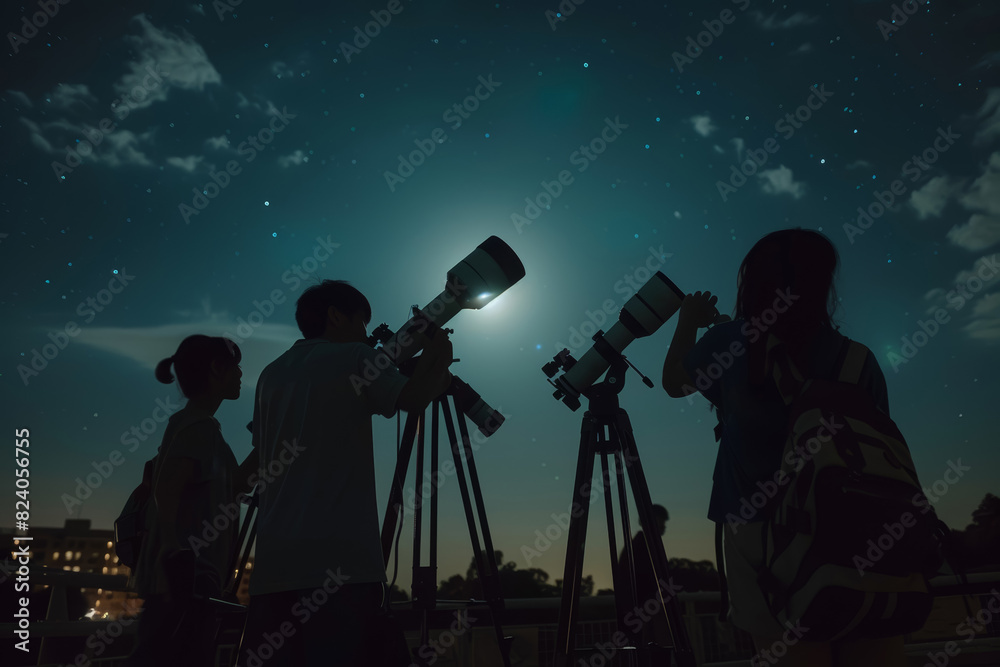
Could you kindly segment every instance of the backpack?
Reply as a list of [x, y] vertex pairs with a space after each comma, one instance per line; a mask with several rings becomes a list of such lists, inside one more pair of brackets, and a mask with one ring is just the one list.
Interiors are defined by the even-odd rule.
[[129, 496], [120, 514], [114, 523], [114, 533], [115, 551], [120, 562], [134, 572], [139, 561], [139, 555], [145, 538], [148, 532], [148, 509], [152, 501], [153, 477], [157, 455], [145, 463], [142, 480]]
[[840, 353], [837, 380], [804, 378], [788, 355], [785, 345], [771, 334], [767, 342], [767, 366], [788, 409], [787, 438], [783, 449], [779, 491], [767, 512], [762, 531], [762, 563], [757, 580], [773, 616], [782, 624], [800, 623], [809, 629], [809, 641], [833, 641], [848, 635], [873, 638], [900, 635], [921, 629], [930, 613], [934, 598], [926, 581], [940, 570], [949, 530], [937, 517], [922, 491], [907, 444], [893, 420], [877, 408], [871, 395], [858, 384], [869, 351], [863, 345], [848, 339]]

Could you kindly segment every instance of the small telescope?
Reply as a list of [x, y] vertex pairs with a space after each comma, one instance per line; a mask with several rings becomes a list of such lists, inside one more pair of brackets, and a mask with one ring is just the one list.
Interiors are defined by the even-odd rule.
[[[658, 271], [625, 303], [619, 314], [619, 321], [613, 325], [607, 333], [599, 331], [593, 336], [594, 344], [578, 361], [570, 355], [568, 349], [564, 349], [542, 368], [548, 378], [552, 378], [562, 367], [566, 372], [554, 381], [548, 380], [556, 389], [553, 395], [556, 399], [560, 399], [575, 412], [580, 406], [579, 396], [595, 383], [608, 369], [610, 365], [634, 339], [652, 335], [678, 311], [686, 294], [662, 273]], [[715, 323], [729, 320], [728, 316], [720, 314]], [[652, 382], [645, 377], [646, 386], [653, 387]]]

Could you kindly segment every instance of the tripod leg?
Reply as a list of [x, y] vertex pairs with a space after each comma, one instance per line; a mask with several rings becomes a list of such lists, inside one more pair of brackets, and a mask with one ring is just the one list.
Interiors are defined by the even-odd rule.
[[[491, 609], [497, 640], [505, 667], [509, 667], [509, 651], [499, 621], [501, 607], [498, 603], [503, 599], [498, 596], [499, 577], [494, 553], [485, 554], [481, 548], [472, 508], [458, 441], [448, 403], [443, 403], [443, 413], [454, 459], [457, 477], [468, 524], [477, 571], [484, 590], [484, 596]], [[468, 435], [464, 422], [465, 416], [461, 413], [457, 413], [457, 419], [463, 431], [463, 449], [468, 439]], [[467, 454], [472, 455], [467, 449]]]
[[398, 453], [396, 467], [385, 514], [381, 534], [381, 539], [384, 561], [388, 567], [393, 538], [398, 524], [402, 517], [403, 488], [411, 455], [418, 420], [421, 416], [414, 413], [407, 413], [400, 449]]
[[[495, 632], [505, 667], [509, 667], [509, 655], [513, 637], [504, 636], [500, 621], [500, 613], [504, 608], [504, 600], [497, 563], [480, 484], [475, 464], [466, 422], [460, 413], [456, 412], [461, 441], [480, 525], [484, 544], [484, 559], [488, 571], [479, 571], [484, 590], [484, 594], [493, 614]], [[461, 466], [456, 458], [456, 469], [461, 476]]]
[[581, 578], [585, 549], [586, 532], [588, 523], [592, 480], [597, 437], [595, 420], [589, 411], [584, 415], [581, 437], [570, 522], [568, 533], [562, 593], [554, 661], [555, 667], [570, 667], [575, 649], [575, 627], [577, 619]]
[[[662, 610], [666, 615], [679, 667], [694, 667], [696, 663], [691, 644], [676, 595], [680, 588], [671, 581], [666, 553], [661, 539], [647, 539], [647, 544], [651, 553], [639, 557], [651, 557], [654, 576], [658, 583], [656, 596]], [[618, 408], [613, 426], [620, 439], [634, 497], [641, 521], [644, 526], [654, 526], [655, 522], [648, 488], [639, 457], [629, 418], [625, 410]]]

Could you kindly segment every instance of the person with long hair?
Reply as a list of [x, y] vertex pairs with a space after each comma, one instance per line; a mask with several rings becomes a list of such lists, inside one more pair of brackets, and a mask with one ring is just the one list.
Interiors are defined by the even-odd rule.
[[[220, 337], [193, 335], [184, 339], [173, 356], [162, 360], [155, 369], [156, 380], [169, 385], [175, 378], [188, 403], [169, 418], [154, 467], [152, 497], [147, 522], [148, 530], [133, 577], [135, 589], [144, 601], [139, 623], [137, 647], [130, 659], [130, 664], [146, 667], [184, 664], [193, 667], [214, 665], [214, 637], [217, 626], [207, 598], [219, 597], [231, 574], [238, 533], [238, 519], [227, 518], [230, 527], [220, 530], [213, 525], [225, 506], [232, 507], [239, 493], [246, 491], [248, 475], [256, 470], [256, 455], [251, 453], [240, 467], [222, 434], [219, 422], [213, 417], [223, 401], [239, 399], [241, 384], [241, 351], [233, 341]], [[212, 532], [206, 531], [205, 525], [213, 526]]]
[[[758, 651], [780, 641], [785, 630], [772, 615], [755, 578], [762, 563], [761, 528], [765, 518], [762, 511], [737, 531], [725, 517], [740, 516], [740, 500], [758, 491], [757, 482], [767, 483], [780, 468], [787, 427], [787, 408], [766, 370], [767, 337], [772, 334], [785, 344], [790, 359], [805, 377], [836, 379], [840, 347], [847, 341], [832, 318], [839, 302], [834, 284], [840, 258], [832, 242], [819, 232], [797, 228], [773, 232], [760, 239], [744, 258], [737, 275], [737, 298], [732, 320], [714, 325], [695, 344], [696, 332], [718, 320], [717, 297], [708, 292], [688, 293], [681, 304], [676, 330], [664, 363], [662, 381], [668, 395], [679, 399], [700, 390], [719, 414], [721, 435], [708, 516], [714, 522], [724, 524], [724, 555], [730, 600], [730, 621], [753, 636]], [[902, 636], [868, 640], [849, 635], [835, 642], [808, 642], [808, 636], [790, 646], [780, 664], [819, 667], [876, 665], [886, 667], [906, 664]], [[889, 410], [885, 378], [874, 355], [868, 350], [859, 383], [887, 416]]]

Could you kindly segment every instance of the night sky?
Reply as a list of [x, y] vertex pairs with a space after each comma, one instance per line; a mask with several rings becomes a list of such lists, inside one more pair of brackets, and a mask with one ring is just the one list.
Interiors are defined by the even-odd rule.
[[[508, 560], [562, 577], [566, 534], [529, 564], [522, 552], [570, 506], [582, 415], [555, 400], [541, 368], [563, 346], [586, 350], [574, 334], [610, 301], [613, 317], [656, 265], [685, 292], [711, 290], [723, 312], [733, 313], [738, 264], [760, 236], [795, 225], [825, 233], [840, 251], [838, 325], [876, 353], [887, 380], [891, 413], [907, 439], [925, 487], [943, 479], [950, 462], [969, 467], [934, 505], [948, 525], [964, 529], [986, 491], [999, 492], [996, 417], [1000, 328], [997, 255], [1000, 230], [1000, 8], [989, 2], [915, 2], [895, 15], [891, 1], [777, 4], [756, 0], [654, 3], [360, 2], [154, 3], [71, 2], [26, 28], [39, 5], [7, 3], [0, 16], [6, 51], [0, 82], [0, 174], [4, 430], [31, 429], [31, 526], [59, 526], [71, 515], [108, 529], [162, 438], [164, 413], [184, 404], [176, 386], [157, 383], [152, 368], [190, 334], [232, 335], [243, 351], [243, 393], [216, 414], [238, 460], [249, 452], [253, 394], [260, 370], [298, 339], [293, 302], [317, 278], [348, 279], [368, 296], [378, 322], [396, 328], [443, 289], [446, 272], [492, 234], [504, 239], [522, 259], [527, 276], [481, 311], [464, 311], [452, 320], [456, 373], [506, 416], [506, 424], [475, 453], [494, 542]], [[625, 352], [658, 386], [649, 390], [631, 370], [621, 399], [632, 420], [653, 500], [668, 506], [667, 555], [714, 561], [713, 526], [706, 517], [716, 451], [707, 401], [669, 398], [658, 383], [676, 319]], [[447, 477], [442, 493], [439, 580], [466, 570], [472, 554], [456, 478]], [[373, 418], [380, 516], [384, 511], [395, 458], [396, 419]], [[611, 585], [603, 505], [593, 505], [585, 567], [600, 588]], [[81, 505], [66, 502], [96, 465], [111, 472]], [[13, 526], [13, 466], [7, 453], [1, 471], [9, 509], [0, 525]], [[408, 589], [412, 530], [403, 530], [399, 580]]]

